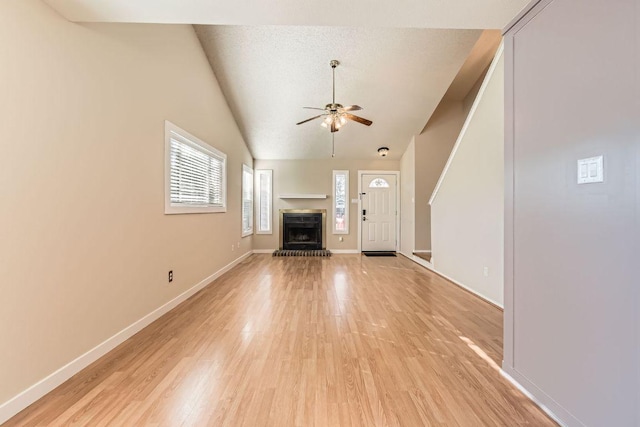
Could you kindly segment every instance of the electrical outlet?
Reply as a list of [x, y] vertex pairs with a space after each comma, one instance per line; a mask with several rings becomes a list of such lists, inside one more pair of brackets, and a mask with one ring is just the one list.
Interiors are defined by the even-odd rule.
[[484, 267], [483, 271], [484, 277], [488, 277], [489, 275], [489, 269], [488, 267]]
[[340, 243], [341, 242], [345, 241], [344, 240], [344, 239], [341, 235], [339, 238]]
[[171, 269], [168, 273], [168, 281], [170, 284], [173, 280], [173, 272]]

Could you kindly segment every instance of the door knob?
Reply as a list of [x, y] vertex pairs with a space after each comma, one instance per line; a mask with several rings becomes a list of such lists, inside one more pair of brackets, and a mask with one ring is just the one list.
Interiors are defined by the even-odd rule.
[[363, 217], [363, 221], [366, 221], [367, 220], [366, 217]]

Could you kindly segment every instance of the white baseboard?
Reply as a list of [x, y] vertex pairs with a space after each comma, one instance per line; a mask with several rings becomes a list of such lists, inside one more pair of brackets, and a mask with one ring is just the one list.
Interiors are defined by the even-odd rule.
[[[584, 424], [568, 412], [540, 390], [538, 391], [546, 396], [558, 409], [554, 413], [548, 406], [543, 403], [532, 393], [511, 375], [503, 369], [500, 369], [500, 374], [517, 388], [551, 418], [561, 426], [565, 427], [569, 425], [560, 417], [555, 414], [561, 412], [572, 421], [571, 425], [578, 425], [583, 426]], [[531, 384], [534, 388], [538, 388]]]
[[408, 254], [404, 252], [400, 252], [400, 254], [414, 262], [420, 265], [433, 271], [435, 271], [432, 263], [429, 262], [424, 259], [414, 255], [412, 254], [414, 253]]
[[434, 264], [412, 254], [410, 255], [404, 253], [400, 253], [404, 256], [408, 258], [418, 264], [430, 270], [455, 284], [460, 287], [468, 291], [482, 299], [499, 308], [504, 309], [503, 305], [469, 287], [450, 277], [442, 273], [435, 268]]
[[499, 308], [504, 309], [503, 303], [501, 304], [471, 288], [452, 278], [440, 272], [434, 267], [427, 267], [439, 275], [470, 292], [473, 294]]
[[255, 254], [271, 254], [276, 250], [274, 249], [254, 249], [253, 252]]
[[433, 252], [430, 250], [417, 250], [417, 249], [413, 251], [413, 253], [430, 254]]
[[253, 253], [249, 251], [224, 267], [173, 299], [135, 322], [69, 363], [7, 401], [0, 405], [0, 424], [2, 424], [85, 368], [141, 330], [180, 304], [237, 265]]

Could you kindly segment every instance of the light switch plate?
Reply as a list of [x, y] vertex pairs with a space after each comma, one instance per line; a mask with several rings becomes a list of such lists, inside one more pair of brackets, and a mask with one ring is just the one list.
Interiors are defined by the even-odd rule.
[[355, 198], [357, 199], [351, 199], [351, 203], [356, 204], [359, 202], [359, 199]]
[[598, 156], [590, 158], [578, 160], [577, 175], [577, 183], [580, 184], [595, 183], [604, 182], [604, 169], [603, 156]]

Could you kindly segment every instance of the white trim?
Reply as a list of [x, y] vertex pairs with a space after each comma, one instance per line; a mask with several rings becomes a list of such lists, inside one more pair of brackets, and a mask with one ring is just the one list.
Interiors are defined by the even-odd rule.
[[401, 192], [400, 171], [386, 170], [358, 170], [358, 219], [357, 248], [358, 252], [362, 252], [362, 243], [361, 239], [362, 235], [362, 200], [361, 196], [362, 192], [362, 175], [367, 174], [396, 175], [396, 209], [397, 213], [395, 223], [396, 221], [396, 242], [395, 251], [400, 252], [400, 229], [401, 207]]
[[253, 253], [249, 251], [194, 286], [135, 322], [49, 375], [0, 405], [0, 424], [5, 422], [94, 362], [174, 308], [233, 268]]
[[[504, 369], [500, 369], [501, 375], [512, 384], [551, 418], [562, 427], [566, 427], [568, 425], [550, 409], [540, 401], [528, 390], [508, 373]], [[575, 418], [576, 417], [571, 416], [574, 422], [584, 426], [585, 425]]]
[[504, 36], [508, 32], [514, 27], [542, 0], [532, 0], [503, 28], [502, 33]]
[[255, 249], [251, 252], [253, 252], [253, 254], [271, 254], [277, 249]]
[[[221, 213], [227, 212], [227, 155], [169, 121], [165, 119], [165, 169], [164, 173], [165, 177], [164, 183], [165, 199], [165, 209], [164, 213], [168, 215], [179, 214]], [[175, 205], [171, 204], [171, 154], [170, 156], [172, 134], [183, 143], [188, 145], [214, 158], [219, 158], [222, 162], [221, 184], [222, 196], [222, 206], [197, 206]]]
[[456, 155], [458, 149], [462, 141], [473, 118], [486, 89], [491, 79], [504, 50], [504, 44], [502, 41], [493, 59], [489, 69], [475, 98], [473, 104], [467, 117], [466, 118], [462, 128], [444, 168], [440, 176], [432, 194], [429, 200], [429, 205], [432, 205], [437, 195], [447, 173]]
[[456, 285], [470, 292], [480, 298], [500, 308], [504, 309], [504, 305], [497, 302], [492, 299], [485, 296], [477, 291], [446, 275], [436, 269], [434, 264], [427, 261], [419, 257], [412, 255], [408, 255], [404, 253], [400, 253], [404, 256], [408, 258], [418, 264], [430, 270], [455, 284]]
[[505, 306], [503, 318], [503, 365], [513, 366], [514, 356], [514, 298], [513, 288], [514, 270], [514, 260], [513, 256], [514, 240], [514, 133], [514, 98], [513, 94], [514, 60], [514, 41], [513, 34], [506, 34], [504, 38], [504, 109], [505, 113], [504, 122], [504, 239], [503, 255], [504, 259], [503, 270], [503, 297]]
[[400, 254], [414, 262], [430, 270], [434, 271], [433, 269], [433, 265], [429, 262], [422, 258], [416, 256], [412, 254], [407, 254], [403, 252], [399, 252]]
[[[332, 207], [332, 218], [331, 218], [333, 234], [342, 235], [349, 234], [349, 209], [350, 203], [349, 184], [349, 180], [350, 170], [333, 170], [332, 175], [332, 194], [333, 198]], [[345, 230], [336, 230], [336, 213], [337, 207], [336, 205], [337, 201], [336, 192], [336, 176], [343, 175], [346, 177], [345, 184]]]
[[433, 252], [430, 250], [414, 250], [413, 253], [416, 254], [414, 253], [426, 254], [430, 254]]
[[[254, 234], [269, 235], [273, 234], [273, 170], [269, 169], [256, 169], [254, 172], [254, 204], [255, 208], [254, 221]], [[265, 230], [260, 229], [260, 210], [261, 202], [260, 177], [263, 175], [268, 175], [270, 184], [269, 197], [270, 197], [269, 204], [270, 209], [269, 228]]]
[[[242, 237], [253, 235], [254, 231], [255, 218], [254, 205], [254, 170], [243, 162], [242, 166], [241, 187], [241, 233]], [[252, 186], [250, 194], [251, 194], [251, 207], [249, 211], [252, 215], [250, 223], [250, 228], [245, 230], [244, 228], [244, 204], [245, 200], [244, 197], [245, 193], [244, 182], [244, 175], [245, 173], [249, 174], [251, 177], [250, 181]]]
[[324, 194], [318, 194], [298, 193], [300, 194], [292, 193], [284, 193], [286, 194], [282, 194], [278, 195], [279, 198], [284, 199], [326, 199], [328, 195]]

